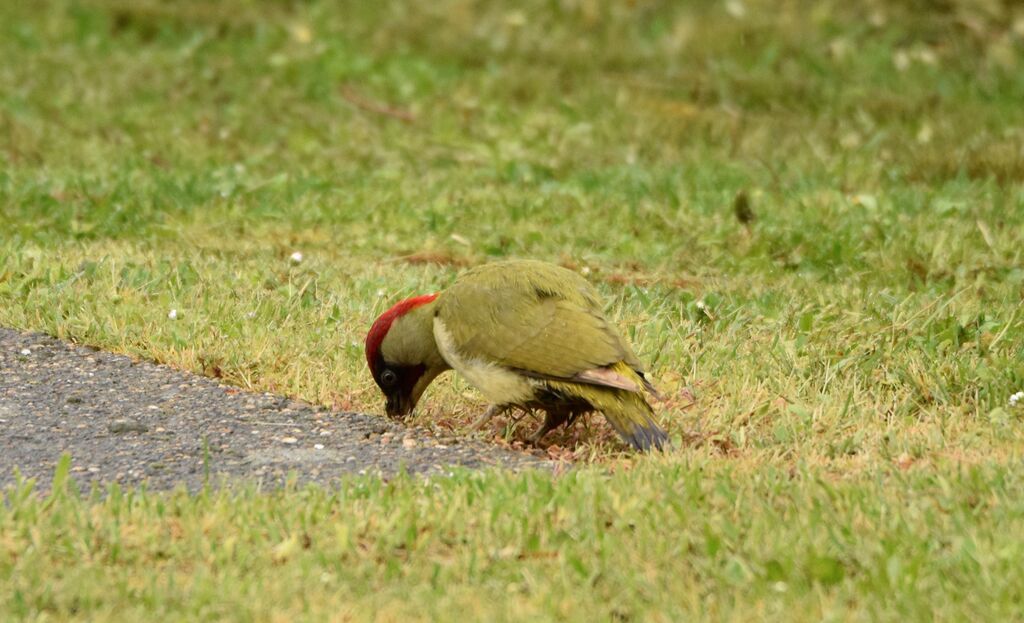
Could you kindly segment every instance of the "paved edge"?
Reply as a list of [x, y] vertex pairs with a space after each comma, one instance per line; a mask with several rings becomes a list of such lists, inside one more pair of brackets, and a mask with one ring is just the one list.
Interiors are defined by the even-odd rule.
[[475, 440], [435, 437], [424, 429], [408, 428], [379, 416], [333, 411], [268, 393], [255, 393], [170, 367], [60, 341], [48, 335], [0, 329], [0, 477], [0, 487], [15, 483], [15, 470], [37, 481], [37, 489], [47, 491], [60, 455], [70, 453], [72, 460], [71, 476], [84, 488], [113, 481], [130, 486], [145, 483], [151, 489], [169, 489], [182, 484], [193, 491], [208, 483], [219, 486], [254, 483], [261, 487], [279, 487], [293, 477], [295, 482], [329, 484], [344, 476], [373, 473], [388, 477], [404, 470], [416, 474], [445, 474], [456, 468], [552, 469], [552, 462]]

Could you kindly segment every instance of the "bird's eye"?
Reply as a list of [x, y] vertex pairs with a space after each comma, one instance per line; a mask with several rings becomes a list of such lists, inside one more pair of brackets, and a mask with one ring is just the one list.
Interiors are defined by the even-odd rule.
[[395, 372], [389, 369], [385, 369], [381, 374], [380, 379], [382, 385], [386, 387], [393, 386], [397, 381], [397, 376]]

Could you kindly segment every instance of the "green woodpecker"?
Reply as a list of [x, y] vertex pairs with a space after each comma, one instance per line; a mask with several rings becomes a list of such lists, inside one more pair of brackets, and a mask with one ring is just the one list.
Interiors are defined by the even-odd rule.
[[401, 301], [377, 318], [366, 338], [365, 352], [372, 376], [386, 397], [386, 413], [391, 416], [409, 415], [428, 385], [442, 372], [454, 368], [493, 405], [473, 427], [477, 427], [496, 413], [515, 407], [527, 410], [538, 409], [547, 413], [543, 425], [532, 438], [535, 442], [552, 429], [587, 412], [601, 411], [622, 438], [638, 449], [662, 448], [668, 440], [664, 431], [655, 423], [653, 410], [644, 397], [645, 391], [657, 396], [631, 347], [604, 316], [598, 293], [584, 278], [565, 268], [538, 261], [518, 260], [483, 265], [465, 272], [446, 290]]

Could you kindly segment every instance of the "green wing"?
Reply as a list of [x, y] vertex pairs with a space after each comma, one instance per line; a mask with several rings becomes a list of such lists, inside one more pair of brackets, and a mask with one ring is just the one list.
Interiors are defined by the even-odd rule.
[[466, 356], [481, 358], [537, 376], [568, 380], [587, 371], [624, 362], [637, 372], [642, 373], [642, 366], [631, 348], [604, 316], [597, 292], [586, 280], [572, 271], [546, 263], [523, 260], [484, 265], [462, 275], [439, 299], [438, 315], [450, 333], [456, 348]]

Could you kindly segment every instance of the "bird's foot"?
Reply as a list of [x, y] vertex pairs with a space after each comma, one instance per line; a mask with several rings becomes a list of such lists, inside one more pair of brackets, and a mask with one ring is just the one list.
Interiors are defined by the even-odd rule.
[[527, 442], [531, 445], [539, 445], [540, 440], [552, 429], [546, 426], [543, 426], [527, 438]]
[[471, 431], [475, 431], [479, 429], [491, 419], [495, 416], [506, 412], [509, 408], [508, 406], [496, 405], [491, 405], [481, 416], [470, 425], [469, 430]]
[[547, 412], [542, 425], [535, 433], [528, 438], [528, 442], [533, 445], [537, 445], [540, 440], [549, 432], [554, 429], [563, 424], [567, 424], [575, 420], [576, 414], [572, 413], [554, 412]]

